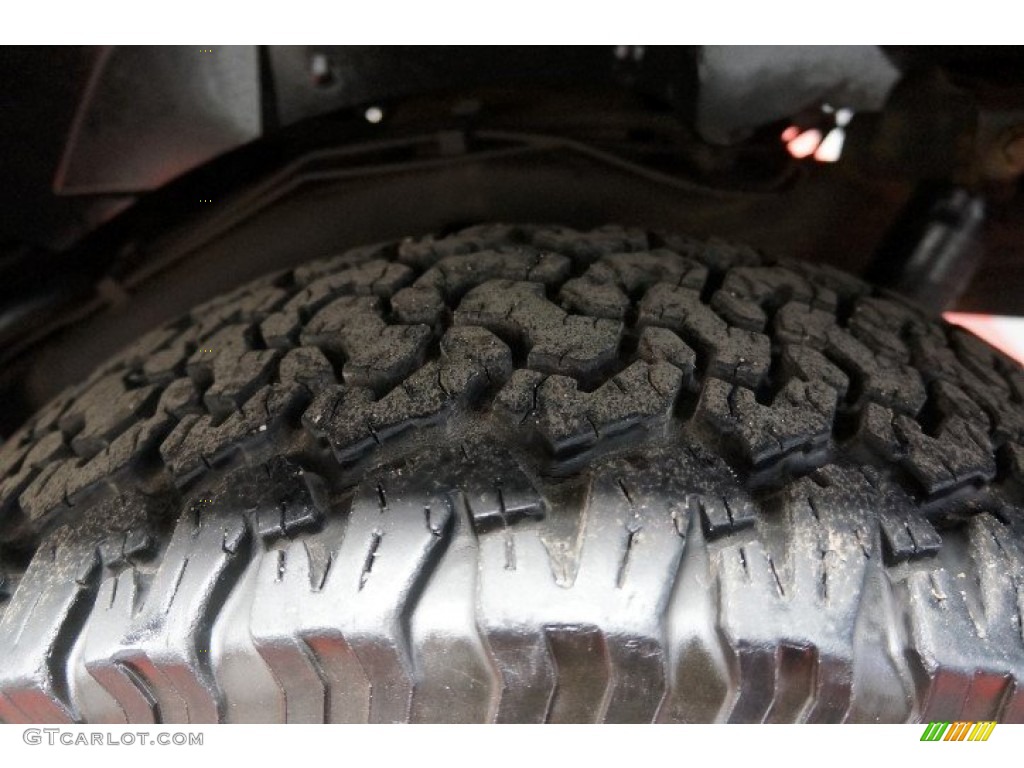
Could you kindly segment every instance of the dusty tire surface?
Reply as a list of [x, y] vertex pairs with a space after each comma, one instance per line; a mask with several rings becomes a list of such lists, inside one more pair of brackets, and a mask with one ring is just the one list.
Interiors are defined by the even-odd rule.
[[825, 267], [767, 257], [747, 247], [611, 226], [584, 233], [556, 227], [486, 225], [451, 234], [361, 248], [252, 283], [147, 335], [34, 416], [0, 451], [0, 720], [10, 722], [550, 721], [555, 722], [1024, 721], [1024, 525], [1024, 371], [977, 339], [852, 276]]

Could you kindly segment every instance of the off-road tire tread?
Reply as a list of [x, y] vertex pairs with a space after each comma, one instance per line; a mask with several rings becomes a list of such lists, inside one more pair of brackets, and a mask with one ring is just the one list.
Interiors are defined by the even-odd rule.
[[612, 226], [586, 232], [547, 226], [482, 225], [451, 234], [364, 247], [256, 281], [151, 332], [39, 411], [0, 450], [0, 721], [465, 721], [594, 722], [1024, 720], [1024, 373], [1016, 363], [963, 331], [851, 276], [827, 267], [773, 259], [748, 247]]

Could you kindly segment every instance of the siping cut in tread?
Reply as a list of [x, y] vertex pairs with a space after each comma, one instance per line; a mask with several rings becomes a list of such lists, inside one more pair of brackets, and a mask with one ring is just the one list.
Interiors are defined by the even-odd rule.
[[970, 336], [861, 281], [827, 267], [771, 260], [746, 247], [610, 226], [584, 233], [553, 227], [487, 225], [452, 234], [361, 248], [247, 285], [144, 337], [39, 411], [0, 451], [0, 721], [31, 721], [856, 721], [936, 719], [1024, 720], [1024, 557], [1024, 375], [1017, 365]]

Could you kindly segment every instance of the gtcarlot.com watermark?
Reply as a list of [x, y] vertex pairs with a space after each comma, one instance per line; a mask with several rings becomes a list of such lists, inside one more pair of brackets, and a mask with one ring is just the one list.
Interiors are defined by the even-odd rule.
[[69, 746], [203, 746], [204, 733], [181, 731], [131, 731], [117, 732], [73, 730], [52, 728], [27, 728], [23, 733], [23, 742], [28, 745]]

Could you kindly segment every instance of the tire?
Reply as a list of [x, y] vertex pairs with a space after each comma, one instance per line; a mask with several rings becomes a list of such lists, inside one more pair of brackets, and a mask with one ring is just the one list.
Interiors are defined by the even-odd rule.
[[253, 283], [149, 334], [44, 408], [4, 445], [0, 461], [0, 719], [10, 722], [635, 721], [1024, 721], [1022, 486], [1024, 482], [1024, 371], [978, 339], [850, 276], [822, 266], [771, 260], [745, 247], [612, 227], [582, 233], [561, 228], [490, 225], [447, 236], [362, 248]]

